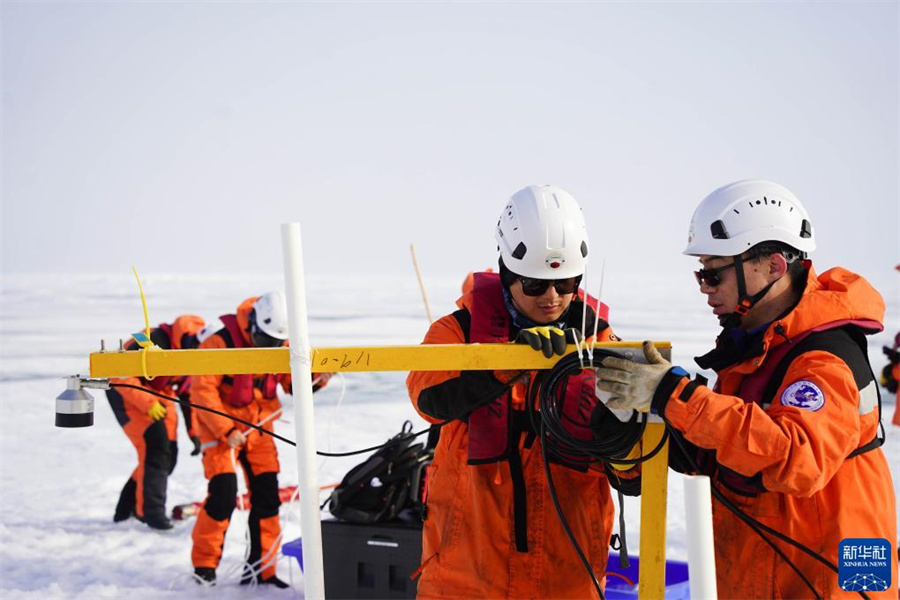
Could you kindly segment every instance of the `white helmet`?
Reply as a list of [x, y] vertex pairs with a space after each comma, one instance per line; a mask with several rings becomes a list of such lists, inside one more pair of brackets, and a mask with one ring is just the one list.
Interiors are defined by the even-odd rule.
[[743, 180], [716, 189], [701, 202], [693, 215], [688, 236], [688, 243], [683, 253], [689, 255], [737, 256], [759, 243], [769, 241], [783, 242], [804, 254], [815, 250], [813, 232], [808, 213], [796, 197], [786, 188], [776, 183], [763, 180]]
[[223, 328], [224, 326], [221, 321], [217, 318], [200, 329], [196, 335], [198, 345], [201, 344], [215, 333]]
[[253, 305], [256, 326], [264, 333], [279, 340], [286, 340], [289, 335], [286, 302], [284, 294], [279, 291], [266, 293], [258, 298]]
[[582, 210], [573, 196], [558, 187], [549, 185], [527, 186], [512, 196], [499, 218], [495, 235], [502, 261], [509, 270], [521, 276], [543, 279], [562, 279], [584, 275], [588, 249], [588, 240], [585, 222]]

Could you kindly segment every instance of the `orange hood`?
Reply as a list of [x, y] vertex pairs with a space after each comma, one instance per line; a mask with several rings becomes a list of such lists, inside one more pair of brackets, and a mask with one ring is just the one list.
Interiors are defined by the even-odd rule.
[[171, 344], [173, 349], [182, 349], [182, 340], [185, 335], [195, 335], [205, 324], [204, 320], [200, 317], [196, 315], [181, 315], [172, 324], [172, 335]]
[[813, 268], [809, 269], [806, 288], [797, 306], [785, 317], [774, 322], [767, 330], [765, 338], [770, 347], [786, 341], [783, 337], [774, 332], [774, 327], [780, 324], [788, 338], [799, 335], [817, 327], [838, 321], [867, 321], [871, 323], [871, 329], [881, 331], [885, 312], [885, 303], [879, 292], [862, 277], [837, 266], [817, 276]]
[[249, 330], [250, 325], [249, 320], [250, 314], [253, 309], [254, 304], [259, 297], [258, 295], [244, 300], [238, 307], [236, 311], [236, 318], [245, 342], [248, 346], [252, 346], [252, 342], [250, 337]]

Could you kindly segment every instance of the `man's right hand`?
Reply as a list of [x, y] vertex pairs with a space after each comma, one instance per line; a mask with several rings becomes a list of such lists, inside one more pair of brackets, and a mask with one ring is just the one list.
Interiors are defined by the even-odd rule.
[[568, 344], [583, 340], [581, 332], [573, 328], [563, 330], [555, 327], [541, 326], [521, 330], [515, 338], [514, 343], [527, 344], [537, 351], [541, 351], [546, 358], [550, 358], [555, 354], [561, 356], [565, 354]]
[[246, 443], [246, 437], [240, 430], [234, 429], [228, 434], [226, 438], [226, 442], [228, 446], [234, 449], [240, 448], [242, 446]]

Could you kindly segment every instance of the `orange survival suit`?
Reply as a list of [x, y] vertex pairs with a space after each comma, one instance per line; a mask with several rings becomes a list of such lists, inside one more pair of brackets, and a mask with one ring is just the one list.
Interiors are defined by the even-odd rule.
[[[128, 388], [111, 388], [105, 392], [117, 420], [137, 451], [139, 463], [123, 488], [116, 508], [114, 521], [125, 520], [133, 514], [152, 525], [166, 521], [167, 478], [174, 469], [177, 461], [177, 414], [174, 405], [145, 392]], [[189, 349], [196, 346], [196, 334], [204, 325], [203, 319], [195, 315], [179, 316], [172, 324], [162, 324], [151, 331], [150, 340], [162, 349]], [[148, 380], [142, 377], [116, 378], [111, 382], [146, 387], [173, 398], [186, 398], [190, 389], [190, 377], [165, 376]], [[147, 414], [151, 407], [159, 401], [165, 405], [166, 413], [162, 420], [155, 421]], [[182, 404], [188, 435], [192, 438], [196, 436], [190, 407]], [[136, 344], [133, 339], [128, 345], [128, 349], [136, 349]]]
[[[721, 335], [718, 348], [697, 361], [719, 373], [714, 390], [682, 377], [670, 394], [657, 392], [653, 405], [684, 437], [671, 445], [670, 465], [683, 472], [693, 470], [684, 463], [688, 454], [727, 498], [753, 518], [802, 544], [837, 566], [839, 542], [846, 538], [885, 538], [896, 549], [895, 493], [889, 468], [876, 436], [880, 414], [877, 385], [866, 355], [864, 335], [880, 331], [885, 306], [880, 294], [861, 277], [838, 267], [817, 277], [810, 267], [804, 293], [796, 306], [771, 324], [742, 352], [729, 351]], [[719, 598], [812, 598], [814, 594], [783, 558], [719, 501], [713, 502], [716, 567]], [[853, 598], [859, 594], [840, 590], [837, 573], [791, 545], [775, 539], [775, 543], [824, 598]], [[872, 598], [897, 598], [897, 556], [891, 557], [892, 585], [888, 592], [866, 592]], [[800, 352], [801, 346], [815, 334], [818, 338]], [[780, 380], [773, 374], [778, 368], [783, 375]]]
[[[237, 482], [234, 464], [239, 463], [243, 469], [250, 495], [251, 508], [249, 516], [251, 547], [248, 560], [251, 565], [263, 558], [261, 578], [266, 579], [275, 576], [277, 555], [280, 545], [279, 495], [278, 474], [280, 468], [274, 438], [251, 429], [229, 418], [198, 410], [196, 415], [203, 452], [204, 473], [208, 481], [208, 494], [193, 531], [192, 563], [195, 568], [216, 568], [221, 558], [224, 539], [231, 515], [236, 506]], [[234, 416], [272, 431], [276, 414], [281, 408], [276, 389], [279, 383], [287, 393], [291, 393], [291, 379], [289, 374], [268, 375], [217, 375], [195, 376], [192, 395], [193, 402]], [[206, 349], [252, 347], [249, 331], [250, 314], [257, 297], [252, 297], [242, 303], [235, 314], [220, 317], [224, 327], [204, 341], [199, 347]], [[246, 433], [247, 441], [243, 447], [233, 451], [224, 440], [236, 428]]]
[[[525, 403], [527, 383], [514, 384], [510, 394], [461, 416], [457, 399], [479, 400], [500, 386], [499, 376], [488, 371], [440, 372], [411, 372], [406, 382], [413, 404], [422, 417], [432, 423], [455, 419], [443, 426], [428, 475], [427, 508], [418, 594], [422, 598], [596, 598], [595, 590], [564, 531], [550, 498], [539, 441], [529, 429]], [[601, 582], [606, 566], [614, 513], [608, 480], [601, 471], [576, 469], [553, 463], [550, 469], [565, 517]], [[424, 344], [451, 344], [513, 340], [517, 333], [504, 302], [499, 274], [475, 273], [472, 287], [457, 303], [460, 310], [433, 323], [425, 337]], [[598, 341], [616, 340], [605, 320], [609, 309], [595, 304], [589, 307], [586, 330], [593, 331], [593, 321], [599, 311]], [[577, 296], [567, 310], [565, 327], [580, 328], [585, 302]]]

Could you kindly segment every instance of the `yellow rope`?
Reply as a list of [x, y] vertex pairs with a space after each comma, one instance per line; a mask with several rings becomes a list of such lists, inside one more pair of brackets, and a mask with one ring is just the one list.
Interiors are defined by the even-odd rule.
[[143, 311], [145, 328], [146, 341], [142, 344], [140, 340], [136, 340], [142, 348], [141, 357], [143, 376], [147, 381], [153, 380], [155, 378], [148, 375], [146, 360], [146, 353], [150, 350], [155, 347], [150, 338], [151, 331], [149, 323], [148, 309], [144, 292], [139, 276], [135, 267], [131, 267], [137, 281], [139, 288]]

